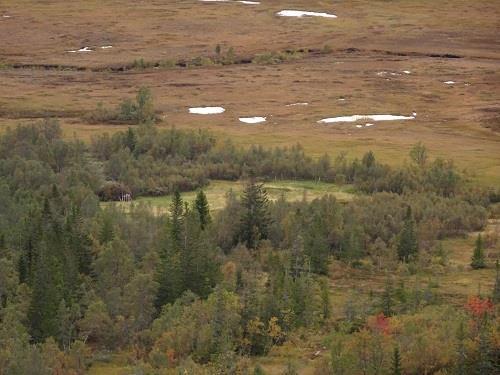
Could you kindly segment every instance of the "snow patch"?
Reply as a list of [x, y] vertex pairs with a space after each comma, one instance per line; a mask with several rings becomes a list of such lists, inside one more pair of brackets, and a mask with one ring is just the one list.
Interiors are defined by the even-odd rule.
[[277, 13], [278, 16], [287, 17], [296, 17], [300, 18], [305, 17], [316, 17], [333, 18], [337, 18], [337, 15], [327, 13], [319, 12], [303, 11], [297, 10], [283, 10]]
[[189, 108], [189, 113], [194, 114], [208, 115], [211, 114], [220, 114], [225, 112], [225, 109], [222, 107], [191, 107], [193, 108]]
[[265, 117], [240, 117], [239, 120], [241, 122], [249, 124], [255, 124], [265, 122], [267, 118]]
[[323, 119], [317, 122], [320, 123], [337, 123], [352, 122], [356, 122], [361, 120], [384, 121], [407, 120], [411, 120], [416, 119], [414, 115], [410, 116], [392, 115], [354, 115], [350, 116], [343, 116]]
[[444, 83], [448, 85], [452, 85], [456, 83], [457, 82], [453, 81], [449, 80], [451, 81], [445, 81]]
[[72, 50], [66, 51], [70, 53], [85, 52], [92, 52], [93, 50], [89, 47], [83, 47], [77, 50]]
[[298, 103], [294, 103], [286, 105], [287, 107], [296, 106], [306, 106], [310, 104], [306, 102], [300, 102]]
[[114, 47], [111, 45], [105, 45], [107, 46], [102, 46], [99, 48], [104, 49], [110, 49]]
[[[397, 72], [395, 72], [381, 71], [376, 73], [378, 77], [379, 76], [384, 76], [388, 75], [393, 76], [399, 76], [402, 74]], [[407, 70], [403, 70], [402, 73], [407, 75], [411, 74], [411, 71]]]

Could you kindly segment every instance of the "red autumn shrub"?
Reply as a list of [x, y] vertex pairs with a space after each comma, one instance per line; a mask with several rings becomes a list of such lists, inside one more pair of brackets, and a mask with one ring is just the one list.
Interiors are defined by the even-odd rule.
[[493, 312], [494, 306], [492, 302], [489, 298], [482, 298], [478, 296], [470, 296], [464, 308], [471, 314], [473, 318], [478, 319], [485, 317]]
[[380, 333], [384, 335], [389, 335], [391, 332], [390, 322], [390, 318], [385, 316], [384, 313], [381, 313], [377, 315], [369, 318], [367, 322], [367, 324], [370, 330], [374, 332]]

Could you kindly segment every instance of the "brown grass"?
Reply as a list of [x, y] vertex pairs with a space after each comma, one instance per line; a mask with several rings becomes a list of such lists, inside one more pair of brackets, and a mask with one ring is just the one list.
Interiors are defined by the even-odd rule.
[[[223, 3], [203, 3], [195, 0], [148, 4], [131, 1], [60, 1], [42, 2], [5, 0], [0, 8], [0, 13], [13, 16], [0, 19], [0, 29], [5, 36], [0, 53], [0, 62], [104, 67], [130, 63], [137, 58], [153, 61], [214, 55], [215, 45], [220, 43], [225, 51], [231, 45], [239, 57], [289, 49], [330, 47], [334, 52], [322, 57], [309, 57], [273, 66], [249, 65], [203, 67], [186, 69], [152, 69], [122, 73], [8, 68], [0, 69], [0, 129], [26, 119], [53, 115], [61, 118], [66, 135], [89, 139], [94, 132], [122, 130], [125, 126], [87, 125], [80, 119], [100, 101], [111, 108], [124, 98], [134, 96], [139, 86], [151, 86], [165, 127], [208, 128], [219, 134], [231, 137], [237, 144], [290, 145], [299, 142], [313, 155], [346, 151], [353, 157], [372, 149], [381, 160], [395, 164], [404, 162], [409, 148], [417, 141], [425, 142], [434, 156], [453, 158], [477, 180], [487, 184], [500, 184], [500, 134], [484, 127], [498, 122], [500, 87], [498, 41], [495, 34], [500, 7], [489, 1], [441, 1], [438, 6], [431, 0], [370, 1], [359, 0], [334, 4], [324, 1], [275, 1], [257, 6]], [[317, 125], [319, 119], [332, 116], [372, 113], [407, 113], [418, 112], [416, 121], [378, 123], [373, 128], [357, 129], [353, 124]], [[287, 8], [334, 12], [340, 17], [334, 20], [317, 18], [300, 19], [276, 17], [275, 12]], [[187, 113], [188, 106], [223, 105], [228, 111], [222, 116], [194, 116]], [[465, 56], [461, 59], [386, 55], [383, 51], [453, 54]], [[115, 48], [86, 54], [69, 54], [64, 51], [86, 45], [96, 47], [110, 44]], [[251, 126], [238, 123], [238, 116], [268, 116], [267, 124]], [[376, 76], [379, 71], [398, 72], [412, 70], [412, 75]], [[308, 107], [285, 107], [292, 102], [310, 102]], [[359, 48], [355, 53], [340, 52], [349, 47]], [[450, 87], [442, 83], [452, 79], [458, 83]], [[456, 22], [465, 15], [468, 22]]]
[[[236, 3], [204, 3], [197, 0], [171, 0], [164, 2], [77, 0], [69, 2], [62, 0], [44, 2], [29, 0], [3, 0], [0, 12], [11, 15], [10, 19], [0, 19], [1, 34], [9, 36], [2, 39], [2, 57], [14, 62], [71, 64], [93, 66], [132, 62], [136, 58], [155, 60], [213, 54], [215, 45], [232, 46], [242, 54], [251, 54], [292, 47], [321, 47], [327, 43], [335, 48], [395, 49], [405, 51], [446, 52], [484, 56], [498, 56], [498, 41], [496, 35], [500, 11], [497, 3], [487, 0], [442, 0], [437, 7], [435, 0], [357, 0], [333, 3], [325, 0], [281, 0], [265, 1], [259, 6], [248, 6]], [[338, 15], [336, 20], [316, 18], [310, 19], [280, 18], [274, 14], [281, 9], [297, 9], [332, 12]], [[84, 46], [97, 47], [110, 44], [115, 47], [102, 53], [84, 54], [69, 54], [64, 51]]]

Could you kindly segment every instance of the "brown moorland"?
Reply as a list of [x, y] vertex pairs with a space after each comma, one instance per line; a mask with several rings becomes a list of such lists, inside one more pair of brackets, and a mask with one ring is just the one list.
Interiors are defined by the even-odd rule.
[[[109, 108], [135, 94], [141, 85], [152, 89], [161, 121], [158, 126], [185, 128], [207, 128], [234, 139], [239, 144], [287, 145], [299, 142], [313, 155], [346, 151], [357, 157], [371, 148], [383, 162], [402, 163], [411, 145], [418, 141], [424, 142], [434, 155], [453, 159], [480, 181], [490, 184], [500, 183], [499, 118], [500, 82], [498, 37], [500, 7], [489, 1], [442, 1], [437, 8], [434, 1], [341, 1], [334, 3], [323, 1], [262, 1], [260, 5], [196, 1], [159, 1], [144, 3], [128, 1], [58, 1], [42, 2], [5, 0], [0, 7], [0, 31], [4, 36], [0, 50], [0, 80], [0, 126], [12, 125], [24, 120], [53, 116], [60, 118], [67, 135], [88, 139], [93, 133], [121, 129], [127, 125], [88, 124], [82, 118], [100, 102]], [[156, 64], [214, 57], [217, 43], [224, 53], [233, 46], [238, 64], [187, 67], [132, 69], [134, 59]], [[408, 115], [417, 112], [416, 120], [379, 122], [368, 128], [364, 123], [316, 124], [322, 118], [360, 114], [387, 114]], [[335, 13], [338, 19], [314, 17], [300, 18], [275, 16], [283, 8]], [[272, 65], [247, 63], [257, 55], [264, 54], [263, 62], [272, 53], [297, 50], [311, 52], [291, 53], [284, 63]], [[189, 115], [188, 107], [218, 105], [227, 109], [224, 114], [211, 116]], [[241, 124], [237, 118], [246, 116], [266, 116], [268, 122], [258, 125]], [[93, 52], [67, 53], [84, 46], [92, 47]], [[308, 102], [308, 106], [286, 106], [298, 102]], [[99, 49], [111, 44], [111, 49]]]

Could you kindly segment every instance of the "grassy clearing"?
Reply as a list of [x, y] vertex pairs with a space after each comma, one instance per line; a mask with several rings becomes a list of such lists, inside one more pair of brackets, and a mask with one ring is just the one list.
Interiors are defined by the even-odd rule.
[[[309, 201], [327, 194], [333, 194], [339, 201], [344, 202], [351, 200], [354, 196], [351, 186], [344, 186], [340, 187], [337, 185], [323, 182], [303, 181], [285, 181], [266, 182], [264, 185], [271, 200], [276, 200], [283, 196], [289, 201], [298, 201], [305, 199]], [[222, 209], [225, 205], [227, 193], [231, 191], [238, 195], [241, 194], [245, 186], [245, 182], [241, 181], [220, 181], [216, 180], [210, 182], [209, 186], [204, 189], [212, 211], [216, 211]], [[138, 204], [143, 203], [149, 205], [156, 213], [160, 214], [164, 213], [169, 209], [171, 202], [171, 195], [157, 197], [140, 197], [131, 203], [125, 202], [111, 202], [102, 203], [103, 206], [112, 205], [116, 205], [125, 209], [132, 204]], [[182, 194], [182, 198], [187, 202], [193, 202], [196, 196], [196, 192], [187, 192]]]

